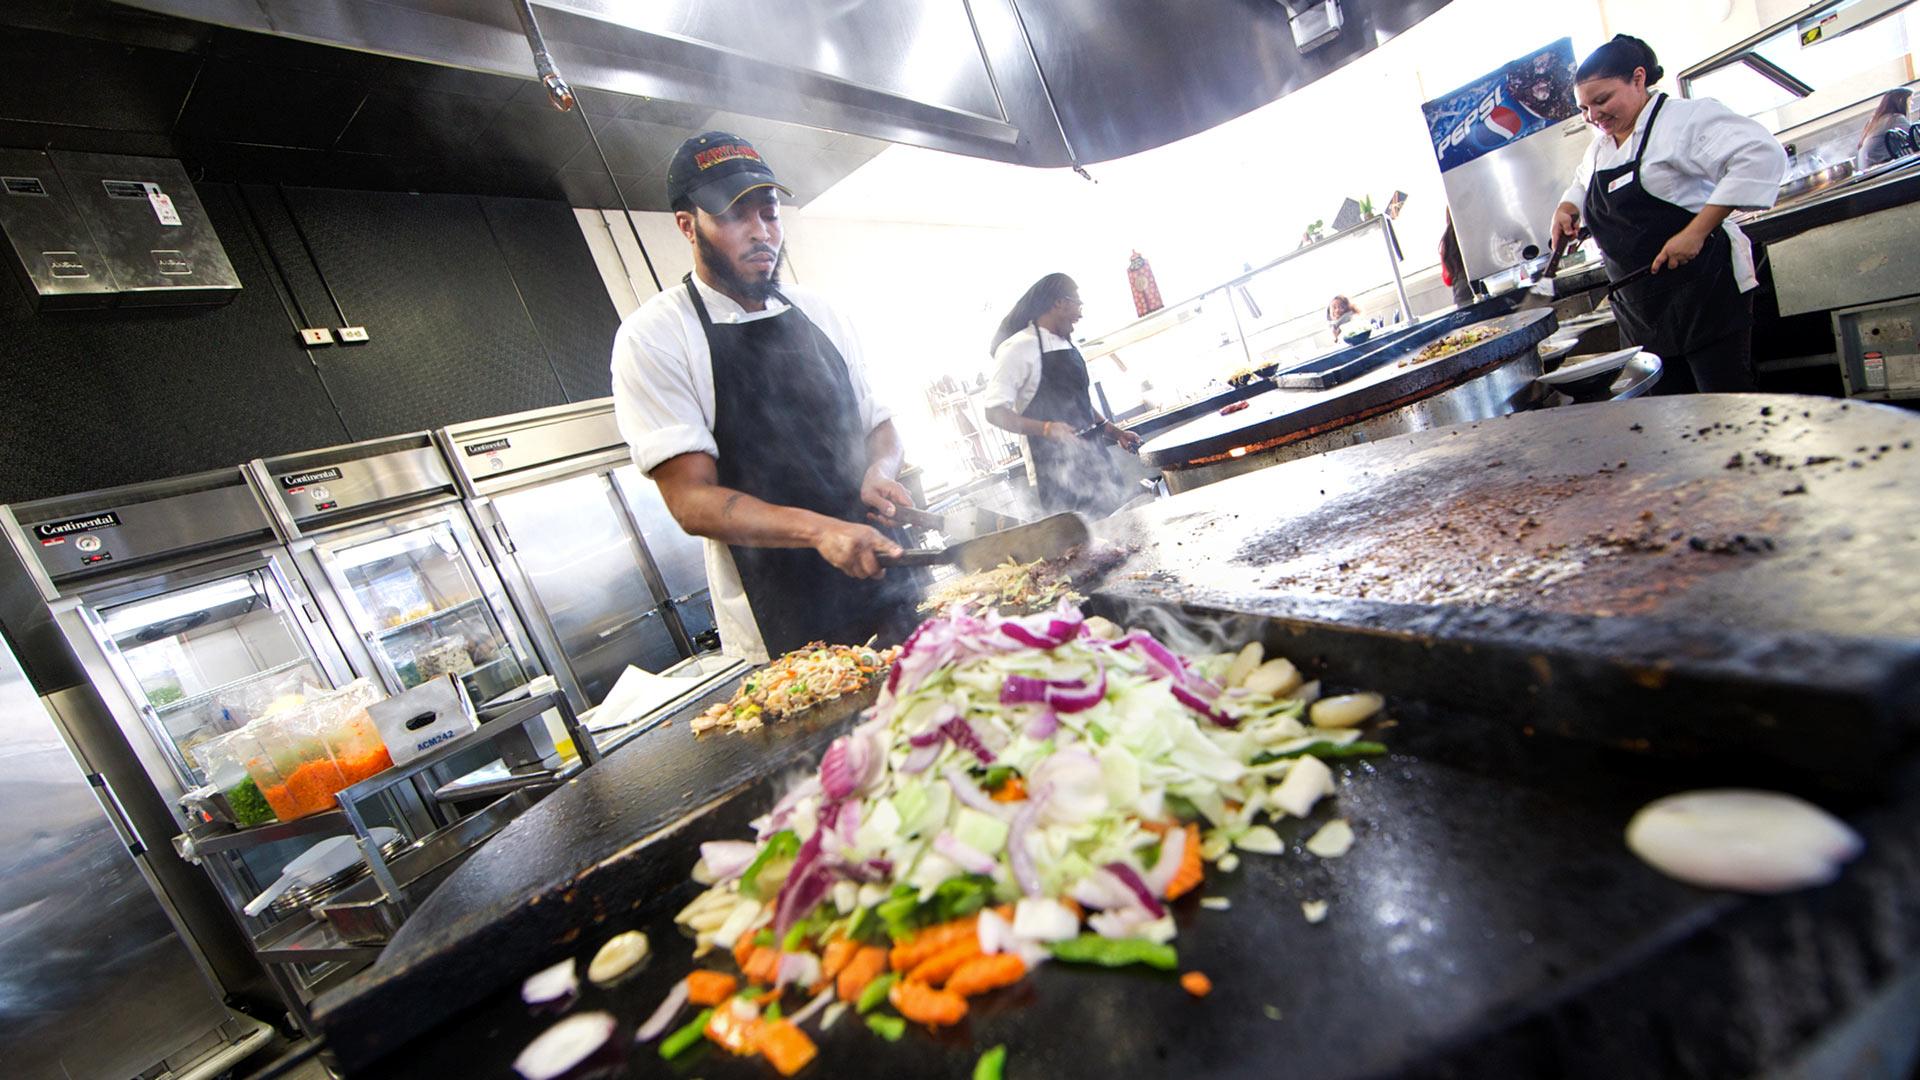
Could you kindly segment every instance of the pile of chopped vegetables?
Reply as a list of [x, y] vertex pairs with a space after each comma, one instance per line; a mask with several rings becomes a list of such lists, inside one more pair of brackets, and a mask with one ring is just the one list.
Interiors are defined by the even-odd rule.
[[[1231, 872], [1243, 851], [1278, 855], [1284, 842], [1266, 820], [1305, 816], [1335, 786], [1326, 759], [1385, 752], [1356, 730], [1384, 704], [1371, 692], [1325, 698], [1286, 658], [1266, 658], [1257, 642], [1236, 653], [1185, 659], [1142, 630], [1127, 631], [1064, 603], [1051, 612], [1021, 618], [977, 617], [964, 611], [924, 623], [904, 645], [877, 702], [860, 726], [831, 743], [817, 772], [788, 790], [747, 839], [704, 842], [693, 877], [709, 887], [676, 917], [716, 966], [688, 974], [637, 1033], [671, 1060], [705, 1039], [736, 1055], [763, 1055], [782, 1076], [795, 1074], [816, 1054], [806, 1024], [825, 1029], [851, 1011], [882, 1039], [898, 1040], [909, 1023], [938, 1028], [964, 1019], [971, 999], [1014, 984], [1046, 962], [1180, 970], [1169, 903], [1202, 887], [1209, 865]], [[1321, 858], [1344, 854], [1354, 834], [1337, 819], [1306, 843]], [[1197, 997], [1212, 990], [1205, 973], [1187, 971], [1180, 984]], [[997, 1077], [1006, 1054], [998, 1047], [979, 1066]]]
[[1074, 548], [1058, 558], [1021, 563], [1008, 562], [994, 568], [937, 582], [918, 610], [944, 616], [964, 609], [977, 608], [1015, 615], [1049, 611], [1064, 603], [1078, 603], [1085, 598], [1078, 589], [1091, 587], [1100, 577], [1127, 558], [1130, 549], [1097, 541]]
[[714, 705], [690, 723], [695, 735], [716, 729], [739, 732], [756, 730], [768, 721], [776, 722], [816, 704], [865, 689], [897, 656], [899, 648], [878, 649], [862, 646], [831, 645], [815, 642], [780, 657], [762, 669], [747, 676], [731, 699]]

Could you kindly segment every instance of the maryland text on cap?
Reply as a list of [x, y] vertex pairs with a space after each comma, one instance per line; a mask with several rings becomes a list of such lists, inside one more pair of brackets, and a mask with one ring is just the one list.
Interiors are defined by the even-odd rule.
[[762, 188], [771, 188], [791, 197], [791, 192], [777, 181], [771, 169], [753, 146], [745, 140], [725, 132], [711, 131], [687, 140], [675, 154], [669, 166], [667, 181], [669, 204], [678, 207], [684, 199], [713, 215], [723, 213], [744, 194]]

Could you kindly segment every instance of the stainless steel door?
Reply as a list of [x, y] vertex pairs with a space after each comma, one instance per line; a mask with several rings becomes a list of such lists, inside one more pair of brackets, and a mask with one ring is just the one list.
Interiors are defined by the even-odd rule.
[[594, 473], [502, 494], [491, 501], [518, 563], [588, 706], [598, 705], [629, 663], [656, 674], [684, 658], [649, 581], [645, 553], [629, 528], [607, 474]]
[[641, 534], [646, 547], [669, 594], [669, 599], [690, 637], [698, 637], [712, 630], [714, 622], [706, 572], [704, 541], [685, 532], [673, 518], [655, 484], [634, 466], [628, 465], [613, 471], [615, 485]]
[[229, 1014], [138, 870], [124, 835], [108, 820], [110, 801], [100, 801], [10, 652], [0, 642], [0, 1057], [10, 1078], [128, 1077], [143, 1074], [155, 1065], [213, 1039]]
[[284, 553], [276, 549], [186, 569], [104, 583], [55, 605], [55, 615], [86, 670], [147, 765], [151, 778], [171, 805], [188, 789], [206, 781], [194, 748], [211, 736], [235, 729], [265, 710], [278, 686], [337, 686], [352, 677], [345, 660], [300, 586], [289, 577]]
[[313, 553], [356, 632], [365, 644], [390, 691], [397, 693], [444, 672], [460, 675], [475, 703], [485, 702], [527, 681], [538, 672], [522, 629], [497, 576], [479, 548], [463, 510], [453, 507], [396, 519], [316, 541]]

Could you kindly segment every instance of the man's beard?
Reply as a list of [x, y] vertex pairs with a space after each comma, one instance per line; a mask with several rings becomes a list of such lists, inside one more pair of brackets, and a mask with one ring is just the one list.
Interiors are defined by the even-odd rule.
[[783, 259], [781, 253], [775, 251], [775, 263], [771, 274], [764, 279], [751, 280], [739, 274], [731, 261], [712, 244], [703, 230], [696, 227], [695, 237], [702, 264], [713, 277], [722, 291], [756, 303], [764, 303], [778, 287], [780, 266]]

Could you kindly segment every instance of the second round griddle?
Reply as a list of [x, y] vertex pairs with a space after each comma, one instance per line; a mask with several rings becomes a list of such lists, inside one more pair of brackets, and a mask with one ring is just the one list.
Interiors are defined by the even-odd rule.
[[1498, 336], [1437, 360], [1401, 366], [1401, 361], [1430, 343], [1421, 335], [1408, 339], [1402, 355], [1387, 357], [1377, 370], [1340, 386], [1322, 391], [1277, 391], [1253, 398], [1246, 409], [1226, 415], [1213, 412], [1157, 436], [1140, 448], [1141, 459], [1153, 469], [1170, 469], [1208, 463], [1235, 454], [1261, 451], [1398, 408], [1471, 381], [1533, 349], [1558, 327], [1552, 310], [1540, 309], [1489, 320], [1464, 329], [1496, 329]]

